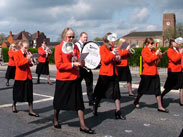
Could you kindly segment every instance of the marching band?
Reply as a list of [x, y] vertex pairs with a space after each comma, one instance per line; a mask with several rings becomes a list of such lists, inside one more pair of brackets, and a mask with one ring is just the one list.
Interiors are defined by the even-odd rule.
[[[165, 102], [164, 97], [171, 89], [180, 89], [180, 99], [179, 104], [183, 107], [183, 75], [182, 71], [183, 67], [182, 61], [183, 51], [180, 46], [180, 37], [179, 39], [179, 43], [174, 39], [170, 39], [169, 49], [162, 54], [159, 47], [157, 47], [159, 41], [152, 38], [146, 38], [144, 42], [144, 47], [141, 52], [142, 58], [142, 71], [141, 80], [139, 84], [137, 96], [135, 97], [134, 104], [135, 108], [140, 108], [139, 99], [145, 94], [155, 95], [158, 106], [157, 110], [160, 112], [169, 113], [168, 109], [164, 108], [163, 106]], [[58, 129], [62, 127], [59, 121], [59, 114], [60, 110], [72, 110], [77, 111], [80, 122], [80, 131], [89, 134], [95, 134], [95, 131], [87, 127], [84, 120], [84, 111], [85, 107], [83, 101], [81, 84], [84, 74], [81, 74], [81, 70], [86, 72], [84, 68], [89, 69], [91, 74], [91, 70], [85, 66], [85, 61], [80, 59], [82, 53], [80, 49], [81, 48], [79, 44], [73, 44], [75, 34], [72, 28], [65, 28], [62, 34], [62, 42], [55, 47], [55, 63], [57, 70], [55, 91], [53, 103], [54, 111], [54, 116], [53, 121], [54, 127]], [[127, 81], [128, 84], [129, 96], [135, 96], [132, 92], [131, 83], [132, 79], [127, 59], [130, 55], [135, 53], [135, 50], [129, 46], [124, 49], [121, 47], [126, 40], [122, 39], [122, 43], [116, 44], [118, 40], [117, 34], [111, 32], [104, 35], [104, 44], [96, 52], [100, 57], [100, 67], [98, 63], [95, 68], [99, 67], [99, 75], [97, 83], [94, 89], [94, 96], [92, 92], [93, 88], [93, 74], [91, 75], [90, 88], [88, 92], [89, 98], [89, 104], [93, 106], [93, 112], [94, 116], [98, 116], [98, 109], [100, 101], [104, 98], [113, 99], [116, 106], [116, 110], [114, 114], [115, 118], [123, 120], [127, 118], [121, 113], [120, 100], [121, 96], [120, 92], [119, 81]], [[12, 112], [17, 113], [16, 104], [18, 102], [29, 102], [29, 116], [39, 117], [40, 116], [33, 111], [33, 89], [32, 76], [30, 67], [37, 64], [36, 72], [38, 75], [37, 83], [40, 83], [40, 74], [46, 74], [48, 78], [48, 83], [51, 84], [49, 74], [49, 57], [52, 53], [52, 50], [46, 46], [46, 41], [42, 41], [42, 45], [38, 49], [38, 54], [32, 54], [28, 49], [30, 44], [26, 41], [22, 41], [20, 49], [18, 51], [15, 44], [10, 45], [8, 54], [9, 56], [9, 61], [6, 76], [7, 81], [5, 86], [9, 86], [9, 79], [13, 79], [15, 80], [13, 88], [13, 99]], [[167, 53], [168, 59], [168, 75], [164, 87], [164, 91], [161, 92], [160, 85], [160, 79], [157, 67], [158, 64], [161, 60], [162, 56]], [[90, 52], [85, 55], [89, 57]]]

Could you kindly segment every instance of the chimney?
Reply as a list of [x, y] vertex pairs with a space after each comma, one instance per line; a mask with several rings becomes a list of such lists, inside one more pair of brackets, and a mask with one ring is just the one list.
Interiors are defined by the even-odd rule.
[[39, 32], [40, 34], [39, 29], [36, 33], [36, 37], [39, 37]]

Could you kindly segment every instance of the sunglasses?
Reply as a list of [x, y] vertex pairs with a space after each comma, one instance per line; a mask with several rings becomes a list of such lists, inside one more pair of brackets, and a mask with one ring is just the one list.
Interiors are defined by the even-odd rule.
[[66, 36], [69, 38], [73, 38], [74, 40], [75, 36]]
[[153, 42], [149, 43], [152, 45], [155, 43]]

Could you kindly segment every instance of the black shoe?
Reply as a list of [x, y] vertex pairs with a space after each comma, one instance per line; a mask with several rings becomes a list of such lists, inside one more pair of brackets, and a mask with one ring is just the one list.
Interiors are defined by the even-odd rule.
[[160, 112], [169, 113], [169, 110], [167, 109], [163, 110], [159, 109], [156, 109]]
[[140, 106], [138, 101], [137, 103], [136, 99], [134, 102], [135, 108], [140, 109]]
[[29, 116], [39, 117], [39, 114], [33, 113], [29, 113]]
[[95, 131], [89, 128], [90, 129], [84, 129], [80, 128], [80, 131], [88, 134], [95, 134]]
[[54, 128], [61, 129], [61, 124], [56, 124], [58, 125], [54, 125]]
[[12, 106], [12, 112], [14, 113], [18, 113], [18, 112], [15, 107], [15, 110], [13, 107], [15, 106]]
[[121, 115], [121, 111], [117, 111], [116, 113], [115, 111], [115, 118], [117, 119], [126, 120], [126, 117], [125, 117]]
[[49, 85], [53, 85], [53, 83], [52, 82], [48, 82]]
[[9, 82], [6, 82], [6, 86], [9, 86]]
[[183, 104], [179, 102], [179, 105], [182, 106], [183, 106]]

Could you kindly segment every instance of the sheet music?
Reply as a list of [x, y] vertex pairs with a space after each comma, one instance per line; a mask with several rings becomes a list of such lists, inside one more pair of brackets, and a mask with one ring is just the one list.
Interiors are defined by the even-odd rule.
[[85, 53], [81, 53], [79, 61], [83, 61], [87, 56], [89, 53], [89, 52]]
[[[126, 49], [128, 47], [129, 43], [125, 42], [124, 42], [120, 48], [121, 49]], [[136, 44], [132, 44], [131, 46], [130, 44], [130, 49], [136, 47]]]
[[129, 44], [130, 43], [124, 42], [123, 43], [120, 48], [121, 49], [126, 49]]

